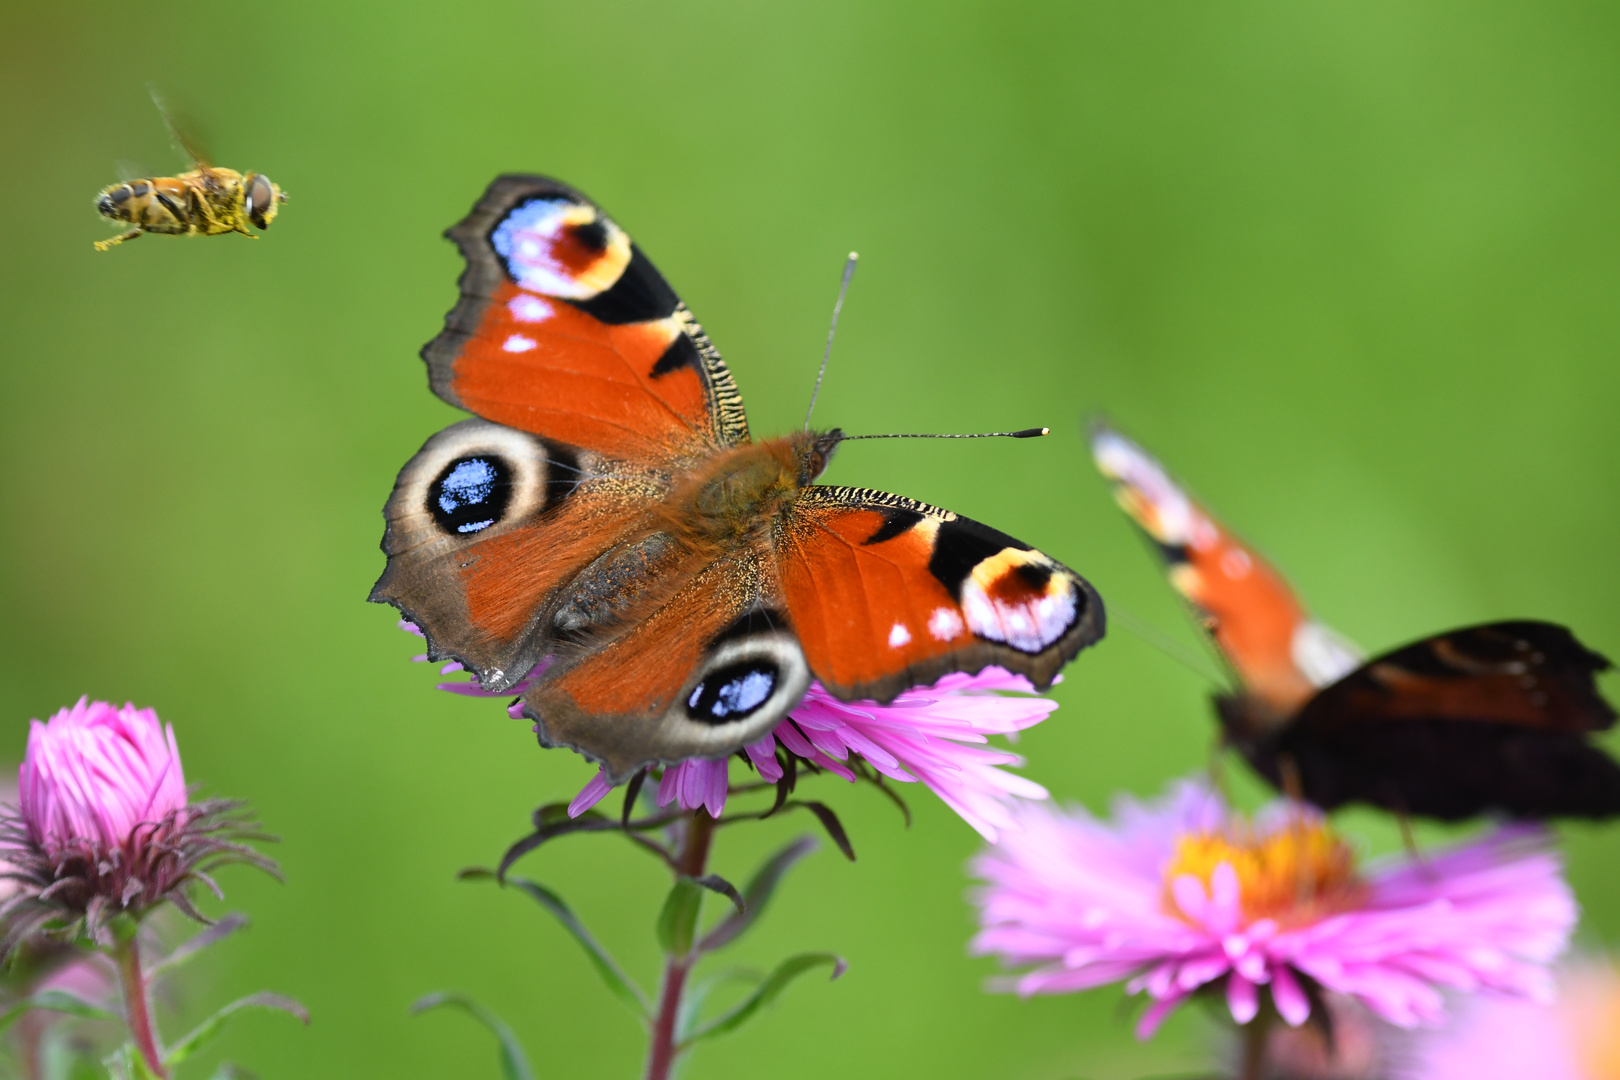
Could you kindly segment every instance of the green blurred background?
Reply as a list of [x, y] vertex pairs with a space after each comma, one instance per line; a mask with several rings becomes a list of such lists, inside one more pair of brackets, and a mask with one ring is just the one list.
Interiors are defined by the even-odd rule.
[[[558, 928], [519, 896], [453, 880], [458, 867], [493, 861], [539, 802], [569, 797], [591, 773], [575, 755], [544, 751], [496, 705], [437, 694], [390, 610], [363, 603], [382, 565], [380, 508], [400, 464], [455, 413], [429, 395], [417, 353], [454, 299], [458, 260], [440, 236], [500, 170], [546, 171], [583, 188], [630, 230], [697, 312], [737, 374], [757, 433], [784, 431], [802, 417], [844, 253], [863, 254], [817, 418], [856, 432], [1053, 426], [1044, 442], [846, 446], [828, 479], [892, 489], [965, 512], [1037, 544], [1091, 577], [1114, 607], [1195, 646], [1176, 603], [1092, 470], [1078, 433], [1082, 416], [1104, 408], [1286, 569], [1323, 618], [1373, 649], [1466, 621], [1529, 615], [1570, 622], [1594, 647], [1620, 654], [1619, 511], [1620, 11], [1601, 3], [555, 3], [365, 4], [302, 0], [196, 8], [11, 2], [0, 31], [0, 455], [0, 754], [20, 756], [27, 723], [84, 694], [153, 705], [178, 729], [189, 779], [253, 802], [282, 843], [286, 885], [232, 872], [229, 902], [255, 919], [246, 938], [221, 947], [206, 999], [267, 987], [302, 997], [316, 1018], [307, 1032], [274, 1015], [243, 1020], [220, 1049], [266, 1077], [496, 1076], [492, 1043], [460, 1016], [407, 1017], [408, 1003], [435, 988], [472, 992], [520, 1030], [543, 1077], [636, 1075], [641, 1035]], [[834, 948], [852, 963], [844, 981], [799, 983], [771, 1014], [695, 1058], [689, 1076], [1133, 1077], [1198, 1061], [1209, 1033], [1191, 1014], [1139, 1047], [1114, 990], [1027, 1003], [983, 992], [992, 964], [964, 956], [971, 927], [963, 868], [977, 837], [923, 791], [911, 831], [874, 792], [823, 779], [861, 854], [852, 866], [827, 849], [804, 865], [738, 959], [762, 965], [791, 950]], [[1033, 778], [1096, 809], [1119, 789], [1147, 794], [1206, 760], [1208, 684], [1117, 626], [1056, 691], [1063, 708], [1022, 742]], [[150, 80], [202, 121], [221, 165], [266, 170], [293, 198], [263, 241], [146, 239], [102, 255], [92, 199], [123, 159], [180, 171], [145, 89]], [[559, 842], [524, 865], [567, 897], [649, 983], [661, 870], [614, 837]], [[1564, 831], [1592, 943], [1620, 935], [1620, 832], [1578, 826]], [[809, 819], [725, 833], [716, 868], [736, 879]], [[1373, 849], [1391, 844], [1388, 826], [1367, 814], [1346, 824]]]

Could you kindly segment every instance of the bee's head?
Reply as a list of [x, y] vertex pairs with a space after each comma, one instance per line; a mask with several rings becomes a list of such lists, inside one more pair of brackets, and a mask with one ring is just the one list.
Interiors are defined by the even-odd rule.
[[249, 173], [244, 179], [245, 200], [244, 209], [251, 223], [261, 230], [266, 230], [274, 219], [281, 203], [286, 201], [286, 196], [266, 175], [258, 173]]

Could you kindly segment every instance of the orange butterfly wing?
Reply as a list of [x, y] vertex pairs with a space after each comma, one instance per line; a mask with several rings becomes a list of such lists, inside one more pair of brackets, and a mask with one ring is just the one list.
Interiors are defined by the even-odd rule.
[[1357, 651], [1320, 623], [1314, 621], [1281, 575], [1261, 556], [1224, 527], [1169, 477], [1161, 465], [1132, 441], [1100, 424], [1092, 432], [1093, 456], [1100, 471], [1113, 482], [1116, 501], [1159, 548], [1173, 587], [1190, 603], [1241, 682], [1255, 720], [1270, 726], [1288, 719], [1321, 688], [1359, 664]]
[[782, 588], [797, 636], [814, 675], [839, 698], [888, 700], [911, 686], [931, 683], [944, 673], [998, 665], [1027, 676], [1040, 687], [1048, 686], [1062, 665], [1104, 635], [1105, 617], [1102, 601], [1089, 584], [1055, 560], [1000, 532], [927, 504], [876, 491], [816, 485], [803, 491], [778, 544]]
[[736, 386], [721, 358], [677, 295], [621, 228], [579, 192], [544, 177], [506, 175], [493, 182], [468, 217], [447, 232], [468, 262], [460, 281], [462, 298], [446, 318], [446, 329], [423, 349], [434, 391], [447, 402], [501, 424], [631, 463], [664, 463], [748, 440], [747, 424]]

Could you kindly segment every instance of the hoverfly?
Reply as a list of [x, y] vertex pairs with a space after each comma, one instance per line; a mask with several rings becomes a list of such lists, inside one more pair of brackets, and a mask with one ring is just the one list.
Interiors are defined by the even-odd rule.
[[146, 233], [210, 236], [236, 232], [257, 239], [248, 229], [249, 222], [261, 231], [267, 229], [287, 197], [264, 173], [244, 173], [211, 166], [154, 92], [152, 97], [179, 148], [188, 156], [194, 168], [176, 176], [126, 180], [101, 190], [95, 206], [104, 217], [134, 226], [120, 235], [93, 244], [100, 252]]

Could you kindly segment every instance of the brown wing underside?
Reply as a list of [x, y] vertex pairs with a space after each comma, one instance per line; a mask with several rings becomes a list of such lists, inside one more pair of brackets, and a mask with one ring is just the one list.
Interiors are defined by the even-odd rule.
[[1323, 690], [1302, 709], [1292, 726], [1302, 733], [1382, 722], [1421, 720], [1518, 725], [1539, 730], [1578, 733], [1605, 730], [1613, 725], [1617, 714], [1598, 692], [1594, 676], [1612, 666], [1606, 658], [1584, 647], [1567, 628], [1549, 623], [1523, 620], [1492, 623], [1455, 630], [1419, 641], [1378, 657]]

